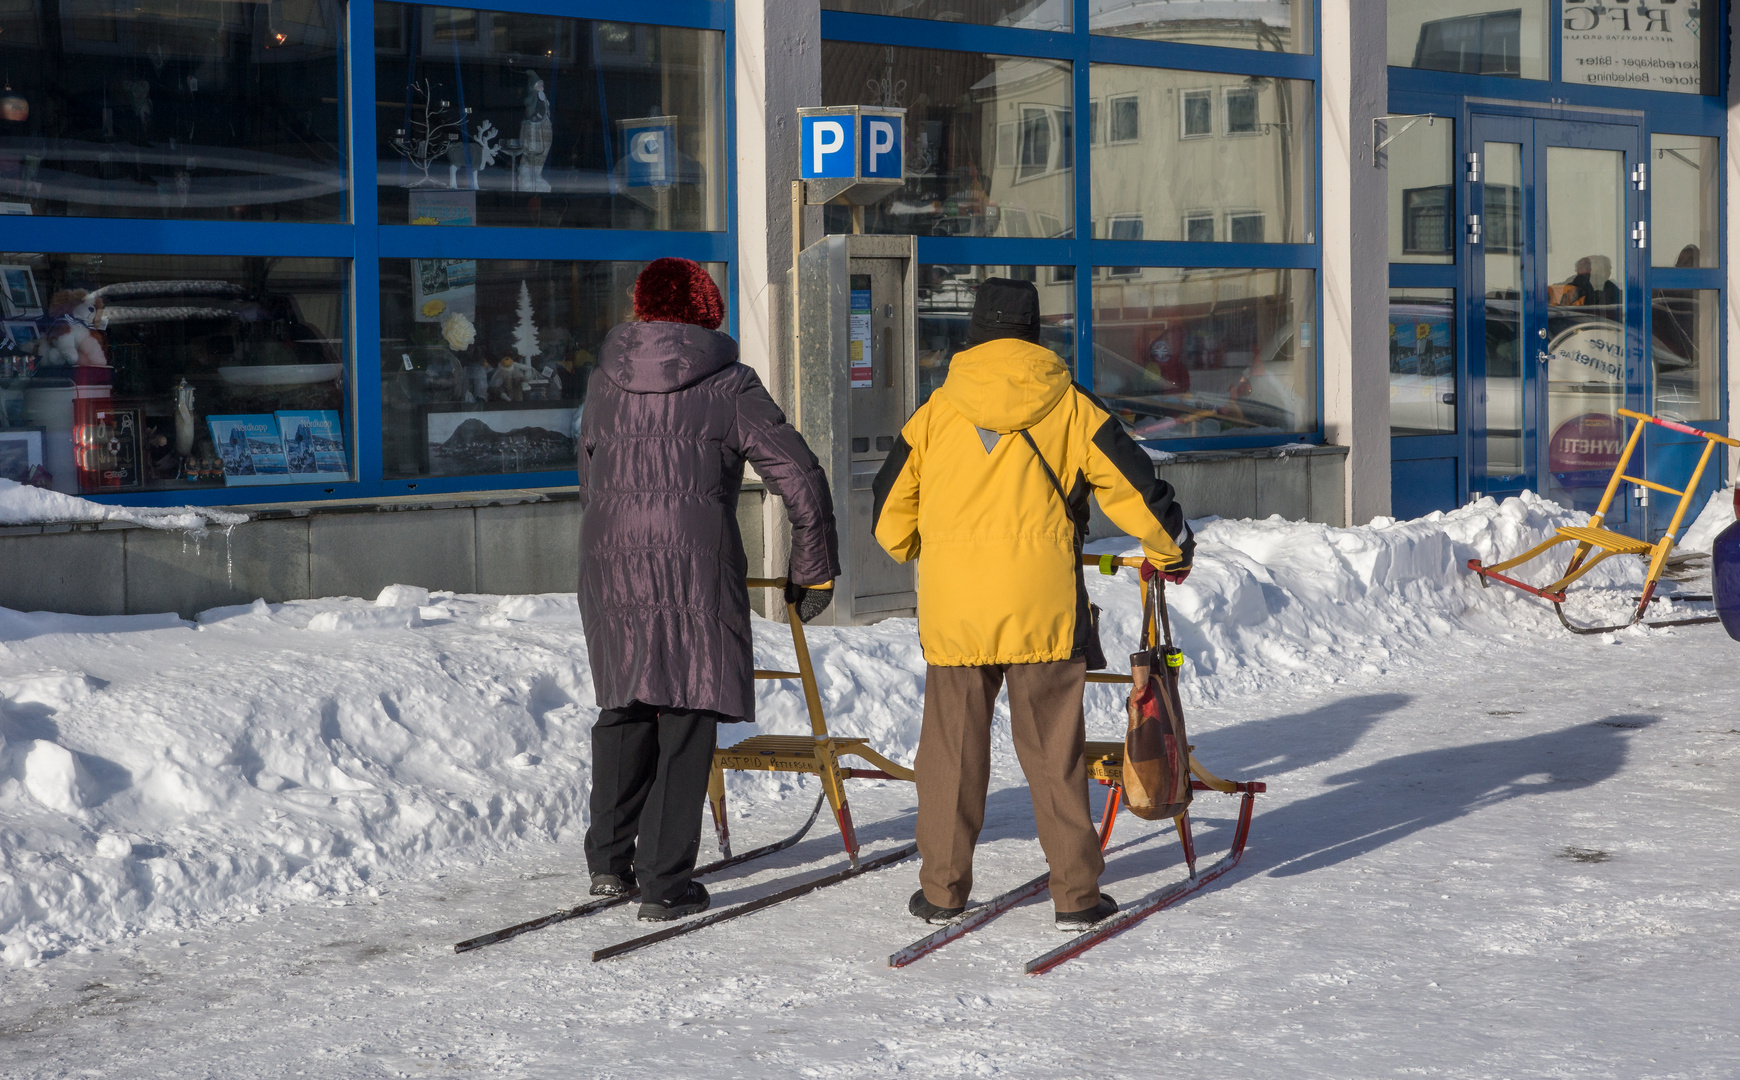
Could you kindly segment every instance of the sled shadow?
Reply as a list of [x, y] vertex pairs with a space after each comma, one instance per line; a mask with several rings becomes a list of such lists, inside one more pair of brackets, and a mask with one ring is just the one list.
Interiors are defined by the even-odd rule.
[[1366, 695], [1333, 701], [1313, 710], [1190, 732], [1197, 759], [1216, 775], [1236, 780], [1265, 780], [1334, 760], [1347, 752], [1383, 718], [1413, 702], [1411, 695], [1392, 692]]
[[1629, 732], [1658, 723], [1658, 716], [1625, 713], [1551, 732], [1403, 755], [1326, 778], [1338, 788], [1260, 815], [1253, 825], [1252, 866], [1275, 877], [1297, 876], [1330, 867], [1468, 814], [1516, 799], [1592, 786], [1612, 778], [1626, 762]]

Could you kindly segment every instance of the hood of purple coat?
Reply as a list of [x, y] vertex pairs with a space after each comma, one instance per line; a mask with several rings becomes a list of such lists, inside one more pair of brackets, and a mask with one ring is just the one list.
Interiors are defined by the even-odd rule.
[[639, 394], [668, 393], [687, 387], [734, 363], [738, 357], [738, 345], [729, 335], [692, 324], [660, 321], [622, 323], [609, 331], [600, 349], [599, 366], [605, 375], [627, 392]]

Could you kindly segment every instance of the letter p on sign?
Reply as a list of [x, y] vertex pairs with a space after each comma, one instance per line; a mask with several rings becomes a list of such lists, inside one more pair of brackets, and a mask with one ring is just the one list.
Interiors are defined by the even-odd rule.
[[862, 158], [860, 174], [863, 178], [897, 180], [903, 178], [901, 131], [901, 117], [870, 114], [861, 116], [862, 138]]
[[852, 128], [852, 117], [848, 115], [832, 116], [831, 115], [802, 117], [802, 177], [809, 179], [853, 177], [856, 156]]

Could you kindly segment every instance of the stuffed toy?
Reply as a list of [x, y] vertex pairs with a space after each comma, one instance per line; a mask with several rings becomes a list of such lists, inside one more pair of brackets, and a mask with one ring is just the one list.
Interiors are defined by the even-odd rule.
[[108, 366], [99, 330], [102, 320], [103, 299], [84, 290], [60, 290], [52, 295], [48, 311], [49, 323], [43, 331], [37, 346], [38, 354], [47, 366]]
[[504, 355], [488, 378], [496, 400], [517, 401], [525, 400], [525, 389], [537, 376], [530, 364], [518, 361], [511, 355]]

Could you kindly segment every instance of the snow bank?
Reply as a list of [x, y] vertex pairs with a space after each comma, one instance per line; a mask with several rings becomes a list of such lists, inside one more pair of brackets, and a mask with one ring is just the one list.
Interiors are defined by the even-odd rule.
[[123, 522], [156, 529], [204, 532], [210, 526], [232, 526], [248, 520], [248, 515], [200, 507], [155, 508], [110, 506], [73, 496], [0, 478], [0, 525], [18, 525], [63, 523]]
[[[473, 864], [530, 839], [579, 848], [589, 779], [592, 680], [573, 596], [476, 597], [394, 586], [374, 602], [339, 599], [212, 609], [190, 624], [170, 616], [108, 619], [0, 613], [0, 951], [19, 964], [159, 926], [368, 891], [385, 878]], [[1200, 521], [1197, 566], [1186, 585], [1168, 590], [1192, 699], [1301, 690], [1430, 661], [1446, 637], [1514, 628], [1561, 634], [1545, 605], [1508, 590], [1482, 590], [1463, 563], [1512, 555], [1577, 516], [1530, 496], [1410, 521], [1343, 529], [1281, 521]], [[809, 638], [834, 730], [869, 737], [882, 752], [909, 761], [918, 741], [925, 666], [911, 619], [858, 628], [811, 628]], [[1109, 578], [1089, 572], [1090, 595], [1104, 608], [1106, 651], [1119, 670], [1134, 641], [1140, 603], [1132, 570]], [[758, 727], [788, 733], [808, 730], [796, 683], [758, 683]], [[737, 813], [792, 789], [790, 777], [740, 774], [730, 781]], [[790, 670], [795, 663], [786, 626], [755, 620], [758, 662]], [[1101, 738], [1118, 734], [1116, 688], [1090, 687], [1090, 729]], [[1596, 584], [1636, 585], [1641, 569], [1615, 561]], [[1101, 551], [1130, 551], [1126, 539], [1094, 545]], [[751, 730], [722, 731], [727, 743]]]
[[1736, 520], [1735, 488], [1731, 487], [1717, 491], [1712, 495], [1698, 518], [1681, 536], [1677, 547], [1682, 551], [1710, 553], [1717, 536]]

